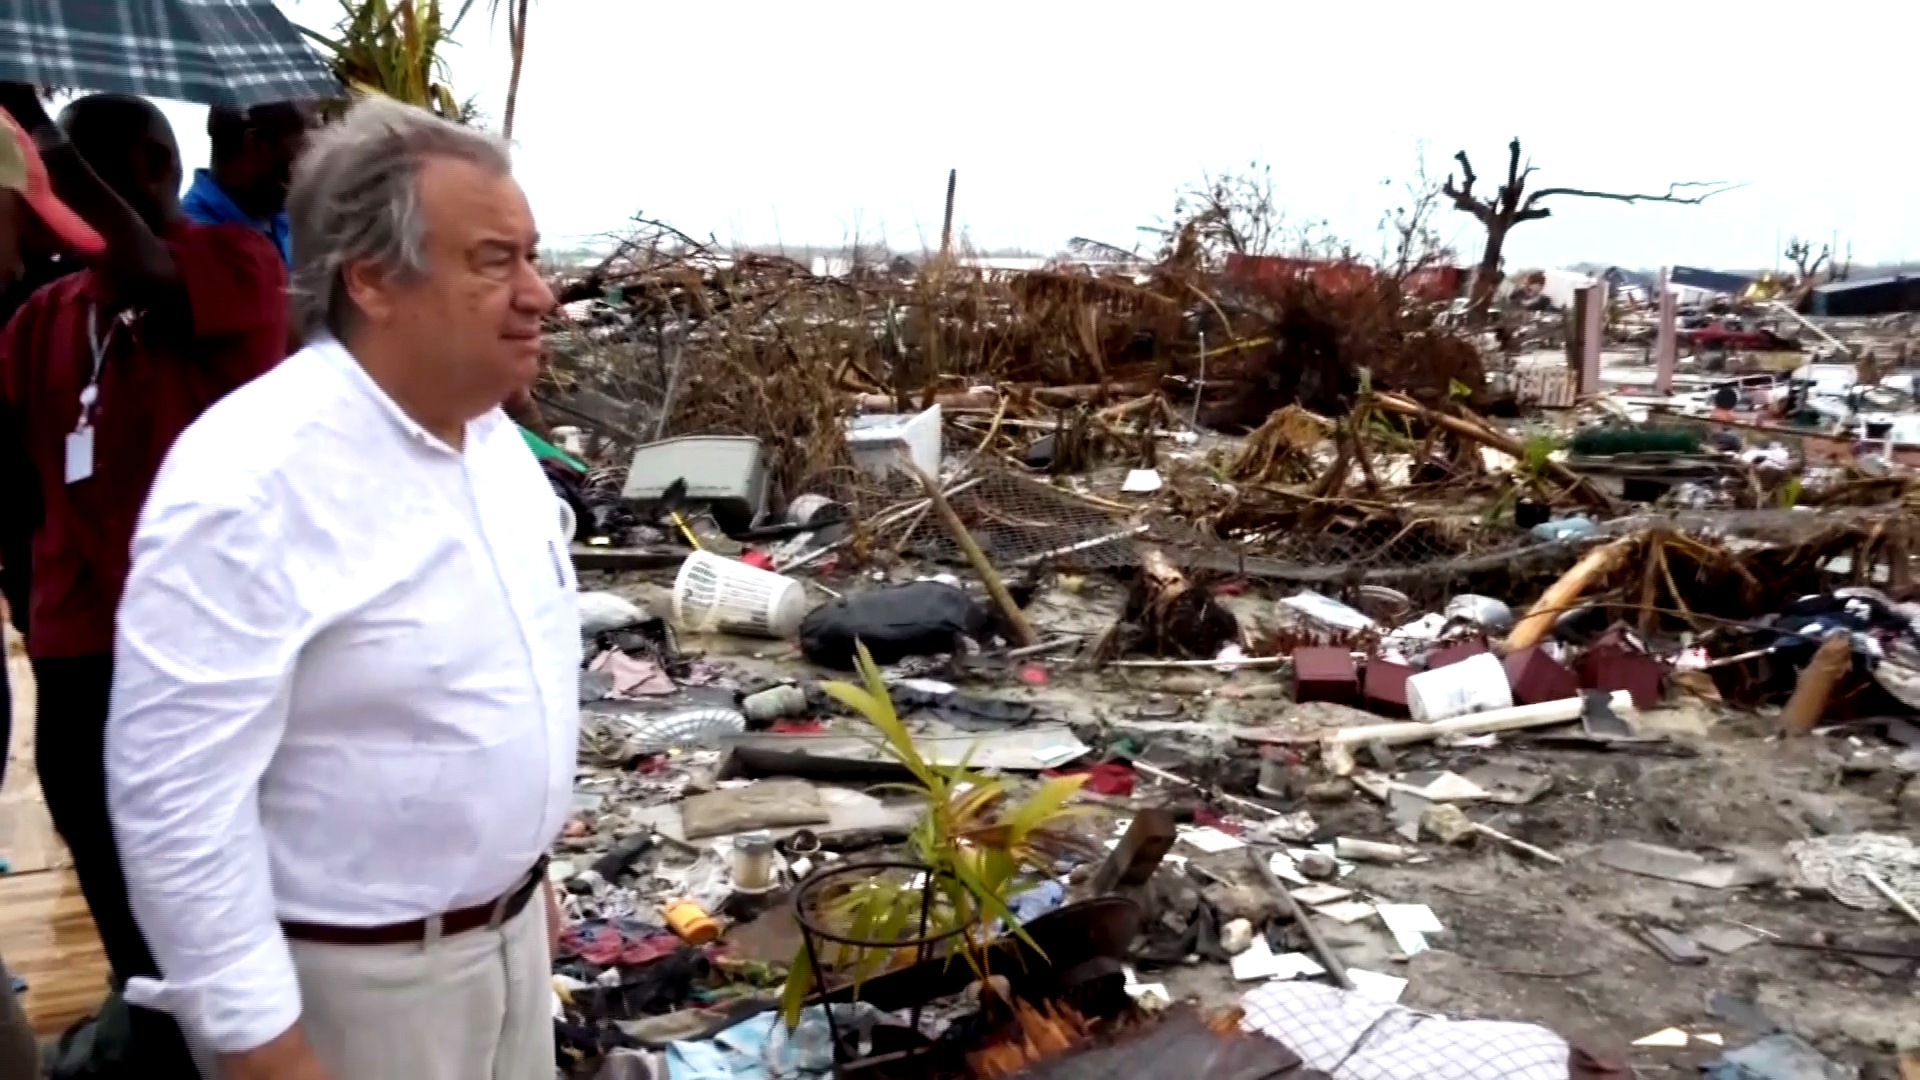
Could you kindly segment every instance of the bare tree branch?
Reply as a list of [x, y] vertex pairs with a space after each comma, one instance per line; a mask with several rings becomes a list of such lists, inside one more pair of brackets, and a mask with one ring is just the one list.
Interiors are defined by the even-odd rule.
[[1476, 273], [1469, 310], [1476, 318], [1486, 312], [1502, 275], [1504, 243], [1511, 228], [1520, 223], [1548, 218], [1553, 211], [1542, 201], [1557, 197], [1601, 199], [1632, 204], [1646, 202], [1697, 205], [1714, 196], [1746, 185], [1737, 183], [1688, 181], [1671, 183], [1664, 194], [1606, 191], [1565, 187], [1543, 188], [1528, 193], [1527, 186], [1535, 169], [1523, 155], [1521, 142], [1517, 136], [1509, 142], [1507, 181], [1485, 198], [1473, 195], [1475, 176], [1465, 150], [1455, 153], [1464, 181], [1457, 183], [1450, 174], [1439, 191], [1460, 211], [1472, 214], [1487, 230], [1486, 244]]
[[[1471, 196], [1473, 186], [1477, 178], [1472, 168], [1467, 153], [1463, 150], [1456, 153], [1455, 158], [1461, 167], [1464, 178], [1464, 182], [1457, 195], [1465, 196]], [[1450, 189], [1452, 183], [1451, 177], [1449, 177], [1448, 184]], [[1448, 194], [1456, 194], [1454, 191], [1449, 190]]]
[[[1744, 187], [1745, 183], [1715, 182], [1677, 182], [1672, 184], [1666, 194], [1635, 193], [1621, 193], [1572, 188], [1549, 188], [1536, 190], [1529, 195], [1526, 205], [1530, 207], [1541, 199], [1557, 196], [1603, 199], [1628, 203], [1651, 202], [1691, 205], [1697, 205], [1716, 195]], [[1697, 195], [1688, 196], [1677, 193], [1684, 188], [1710, 188]]]

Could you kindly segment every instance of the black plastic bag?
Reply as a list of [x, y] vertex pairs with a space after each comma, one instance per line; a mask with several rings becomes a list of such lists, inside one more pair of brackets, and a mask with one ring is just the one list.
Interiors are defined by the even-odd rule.
[[810, 612], [800, 625], [799, 636], [803, 654], [815, 664], [840, 670], [855, 670], [856, 642], [864, 643], [876, 664], [886, 666], [909, 656], [949, 654], [960, 649], [962, 638], [981, 639], [994, 622], [985, 606], [957, 587], [931, 580], [882, 588], [838, 599]]

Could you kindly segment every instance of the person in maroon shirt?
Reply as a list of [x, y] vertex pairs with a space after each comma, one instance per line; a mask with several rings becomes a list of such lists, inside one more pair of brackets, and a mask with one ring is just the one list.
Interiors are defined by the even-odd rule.
[[[27, 639], [38, 688], [37, 766], [51, 817], [68, 846], [116, 980], [159, 975], [129, 908], [107, 809], [103, 742], [111, 678], [114, 613], [129, 569], [131, 540], [142, 504], [167, 452], [181, 432], [212, 403], [283, 359], [287, 338], [286, 278], [280, 254], [266, 238], [241, 226], [192, 224], [179, 212], [180, 156], [167, 120], [148, 101], [119, 95], [93, 95], [71, 103], [54, 126], [30, 91], [0, 85], [0, 101], [33, 135], [57, 192], [103, 236], [107, 251], [86, 268], [36, 291], [0, 333], [0, 412], [14, 425], [38, 485], [42, 511], [33, 535]], [[163, 1013], [134, 1008], [131, 1053], [140, 1077], [197, 1077], [176, 1025]]]
[[[99, 236], [55, 196], [28, 134], [4, 110], [0, 110], [0, 297], [7, 296], [8, 286], [33, 275], [29, 267], [32, 255], [22, 233], [37, 234], [72, 252], [97, 255], [105, 245]], [[39, 1046], [19, 1004], [4, 958], [0, 958], [0, 1077], [30, 1078], [40, 1074]], [[0, 659], [0, 786], [4, 785], [7, 746], [9, 742], [12, 698], [6, 663]], [[0, 495], [17, 498], [16, 477], [0, 478]], [[19, 552], [0, 543], [0, 556], [7, 560], [6, 569], [13, 572]], [[0, 324], [12, 312], [10, 307], [0, 308]]]

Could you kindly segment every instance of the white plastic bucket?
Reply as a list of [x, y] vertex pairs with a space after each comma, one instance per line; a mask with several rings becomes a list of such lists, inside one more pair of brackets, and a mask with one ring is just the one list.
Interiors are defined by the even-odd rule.
[[1493, 654], [1482, 653], [1445, 667], [1416, 674], [1407, 681], [1407, 703], [1412, 720], [1423, 722], [1433, 722], [1463, 715], [1513, 707], [1512, 691], [1502, 664]]
[[798, 580], [703, 551], [690, 553], [677, 575], [672, 597], [674, 621], [682, 628], [697, 633], [723, 631], [779, 638], [793, 637], [806, 613], [805, 589]]

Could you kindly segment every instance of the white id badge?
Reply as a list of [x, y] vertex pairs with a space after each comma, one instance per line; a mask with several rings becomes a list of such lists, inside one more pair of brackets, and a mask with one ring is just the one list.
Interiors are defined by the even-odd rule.
[[93, 475], [94, 461], [94, 430], [89, 424], [67, 434], [65, 445], [65, 483], [72, 484], [89, 478]]

